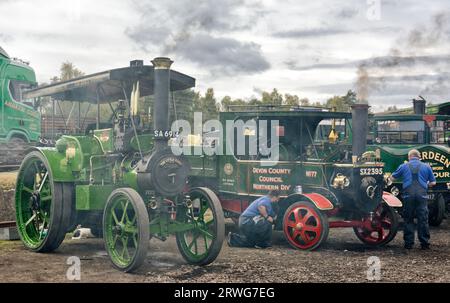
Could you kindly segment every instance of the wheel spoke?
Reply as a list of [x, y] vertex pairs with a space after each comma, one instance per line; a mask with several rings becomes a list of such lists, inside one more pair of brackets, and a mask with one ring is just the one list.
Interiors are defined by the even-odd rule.
[[300, 211], [300, 209], [298, 208], [293, 210], [295, 221], [297, 223], [301, 221], [301, 217], [299, 213]]
[[305, 231], [314, 232], [316, 234], [320, 233], [319, 232], [319, 227], [310, 225], [305, 225], [304, 228]]
[[303, 217], [301, 220], [303, 221], [301, 222], [305, 224], [308, 220], [309, 218], [313, 217], [313, 214], [309, 211], [307, 211], [307, 212]]
[[199, 229], [200, 233], [204, 234], [202, 235], [211, 239], [212, 239], [215, 237], [207, 231], [203, 229]]
[[287, 224], [287, 226], [292, 228], [296, 228], [296, 223], [289, 220], [288, 220], [286, 224]]
[[123, 223], [124, 221], [127, 210], [129, 203], [129, 202], [127, 199], [126, 202], [125, 206], [123, 206], [123, 212], [122, 217], [120, 223]]
[[117, 233], [114, 237], [112, 245], [113, 248], [115, 249], [117, 242], [118, 238], [119, 240], [119, 236]]
[[299, 231], [296, 229], [293, 230], [292, 239], [295, 241], [299, 234]]
[[35, 193], [34, 192], [33, 190], [25, 186], [22, 186], [22, 190], [27, 192], [31, 194]]
[[188, 247], [188, 248], [190, 251], [195, 244], [196, 246], [196, 241], [198, 238], [200, 234], [199, 233], [195, 233], [195, 235], [193, 235], [193, 237], [192, 241]]
[[115, 209], [112, 209], [111, 211], [113, 219], [114, 219], [116, 225], [120, 224], [119, 223], [119, 221], [115, 212]]
[[42, 195], [40, 199], [41, 202], [45, 202], [51, 200], [52, 200], [52, 195], [49, 195], [47, 196], [42, 197]]
[[26, 228], [36, 217], [36, 215], [35, 212], [25, 224]]
[[124, 259], [126, 248], [127, 250], [127, 244], [125, 240], [124, 241], [124, 237], [121, 237], [122, 246], [121, 258]]
[[43, 179], [41, 179], [41, 182], [39, 187], [38, 192], [41, 192], [42, 189], [48, 176], [48, 172], [45, 173], [47, 174], [45, 174]]

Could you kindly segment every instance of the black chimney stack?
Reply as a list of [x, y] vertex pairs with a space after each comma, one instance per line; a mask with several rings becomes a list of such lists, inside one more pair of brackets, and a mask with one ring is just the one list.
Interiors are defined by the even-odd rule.
[[170, 81], [170, 68], [173, 62], [170, 58], [162, 57], [156, 57], [152, 62], [154, 69], [154, 108], [152, 113], [154, 120], [154, 129], [156, 134], [162, 134], [162, 136], [155, 136], [155, 147], [157, 151], [167, 147], [167, 142], [170, 138], [164, 135], [170, 130], [169, 121], [169, 103]]
[[368, 114], [369, 104], [357, 103], [352, 106], [352, 131], [353, 137], [352, 142], [352, 150], [353, 156], [360, 157], [366, 150], [367, 143], [368, 123]]
[[413, 99], [413, 102], [414, 114], [420, 115], [424, 115], [426, 111], [426, 100], [422, 97], [420, 96], [419, 95], [420, 99]]

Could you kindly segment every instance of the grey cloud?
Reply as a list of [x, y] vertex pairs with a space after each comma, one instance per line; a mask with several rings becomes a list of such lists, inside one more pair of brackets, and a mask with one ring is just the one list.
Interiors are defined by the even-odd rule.
[[[175, 1], [144, 3], [133, 1], [140, 16], [140, 21], [137, 25], [127, 28], [125, 32], [129, 38], [144, 50], [157, 49], [165, 55], [175, 54], [181, 56], [185, 59], [206, 67], [215, 73], [252, 73], [261, 72], [268, 69], [270, 65], [263, 55], [260, 46], [252, 42], [242, 42], [236, 39], [225, 37], [231, 33], [251, 29], [265, 13], [262, 6], [249, 6], [251, 0], [207, 0], [197, 1], [194, 6], [192, 1], [184, 0]], [[253, 0], [252, 4], [261, 4]]]
[[340, 9], [336, 15], [338, 18], [347, 19], [351, 19], [355, 17], [355, 16], [359, 14], [359, 12], [357, 9], [348, 7], [346, 8]]
[[215, 73], [225, 73], [229, 75], [237, 73], [253, 73], [262, 72], [270, 68], [270, 65], [264, 57], [261, 52], [260, 46], [254, 43], [245, 43], [229, 38], [217, 38], [206, 34], [202, 34], [193, 37], [179, 44], [174, 48], [174, 52], [190, 60], [208, 68]]

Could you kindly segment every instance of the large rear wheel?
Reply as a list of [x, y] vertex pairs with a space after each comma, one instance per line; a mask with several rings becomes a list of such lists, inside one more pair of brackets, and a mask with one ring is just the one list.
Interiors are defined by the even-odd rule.
[[64, 239], [66, 233], [71, 223], [72, 214], [73, 192], [73, 184], [54, 182], [48, 162], [44, 155], [37, 151], [33, 151], [25, 157], [19, 170], [16, 186], [16, 220], [19, 233], [21, 239], [26, 248], [39, 252], [49, 252], [58, 248]]
[[181, 254], [185, 260], [191, 264], [199, 265], [203, 266], [209, 264], [215, 260], [220, 252], [223, 242], [225, 234], [225, 229], [224, 216], [219, 199], [214, 192], [207, 188], [195, 188], [190, 191], [189, 195], [192, 202], [192, 207], [181, 208], [177, 213], [177, 221], [187, 224], [191, 224], [195, 227], [186, 231], [177, 233], [176, 238], [177, 245]]
[[328, 219], [326, 215], [321, 212], [313, 203], [305, 201], [293, 203], [286, 211], [283, 220], [283, 228], [284, 234], [289, 244], [295, 248], [303, 250], [313, 250], [320, 246], [328, 238], [329, 228]]
[[149, 216], [144, 202], [141, 197], [134, 189], [128, 188], [121, 188], [113, 191], [109, 197], [104, 210], [103, 221], [103, 236], [106, 249], [114, 266], [118, 269], [125, 272], [130, 272], [135, 270], [143, 264], [147, 255], [149, 243]]
[[432, 226], [436, 226], [434, 227], [440, 226], [445, 217], [445, 213], [446, 209], [445, 200], [442, 194], [436, 194], [436, 196], [429, 206], [429, 224]]

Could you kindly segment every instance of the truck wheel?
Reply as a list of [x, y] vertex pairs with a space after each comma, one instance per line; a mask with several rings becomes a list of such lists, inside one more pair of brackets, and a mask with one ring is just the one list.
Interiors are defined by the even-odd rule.
[[121, 188], [113, 191], [108, 199], [104, 210], [103, 219], [103, 235], [105, 246], [114, 267], [124, 272], [130, 272], [135, 270], [143, 264], [146, 258], [149, 244], [149, 216], [144, 202], [141, 197], [134, 189], [128, 188]]
[[370, 228], [354, 227], [354, 231], [359, 240], [365, 244], [369, 246], [376, 247], [385, 245], [390, 242], [394, 239], [397, 233], [399, 225], [399, 220], [398, 215], [394, 209], [390, 206], [385, 203], [383, 203], [375, 210], [372, 221], [370, 221], [369, 217], [365, 218], [367, 226], [371, 226]]
[[209, 264], [215, 260], [220, 252], [225, 235], [225, 227], [223, 211], [219, 200], [216, 194], [208, 188], [195, 188], [190, 191], [189, 195], [192, 202], [192, 207], [179, 207], [177, 214], [177, 221], [183, 224], [188, 224], [194, 227], [187, 230], [176, 234], [176, 240], [178, 248], [182, 256], [188, 263], [201, 266]]
[[286, 211], [283, 220], [283, 229], [285, 237], [291, 246], [297, 249], [304, 250], [313, 250], [320, 246], [328, 238], [329, 228], [328, 219], [313, 203], [305, 201], [293, 203]]
[[439, 194], [438, 194], [429, 207], [429, 224], [432, 226], [439, 226], [442, 222], [445, 216], [445, 209], [446, 211], [445, 201], [443, 195]]
[[52, 175], [47, 159], [39, 152], [35, 151], [28, 154], [24, 159], [18, 173], [15, 198], [16, 202], [16, 219], [18, 231], [22, 241], [26, 248], [38, 252], [49, 252], [58, 248], [64, 239], [67, 230], [69, 226], [72, 210], [72, 204], [73, 200], [68, 198], [73, 196], [73, 184], [67, 183], [54, 182]]

